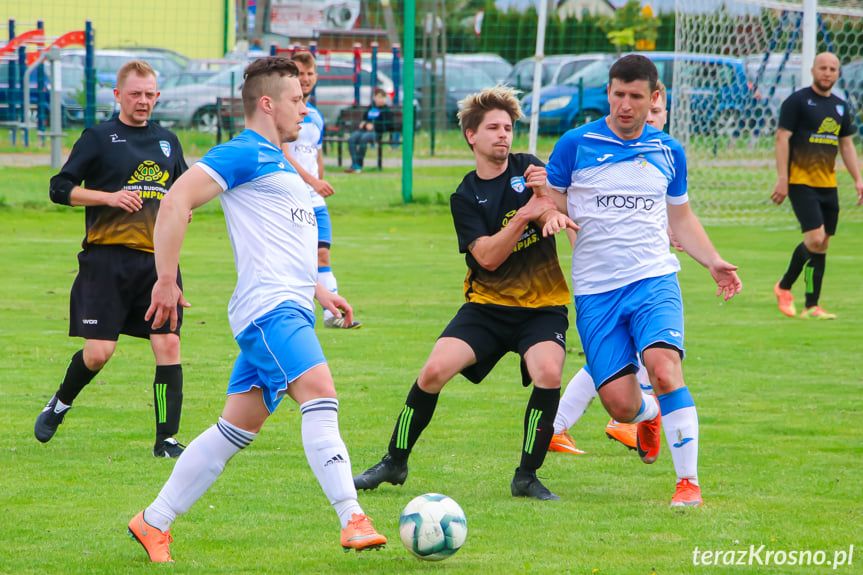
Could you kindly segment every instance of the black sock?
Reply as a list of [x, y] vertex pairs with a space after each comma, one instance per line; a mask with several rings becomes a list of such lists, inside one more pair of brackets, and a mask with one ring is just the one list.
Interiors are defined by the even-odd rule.
[[528, 472], [534, 472], [542, 466], [552, 437], [554, 433], [554, 423], [560, 398], [560, 389], [543, 389], [535, 386], [534, 387], [526, 409], [524, 424], [524, 442], [519, 471]]
[[64, 379], [59, 388], [56, 395], [61, 402], [67, 405], [71, 405], [83, 388], [96, 376], [99, 371], [92, 371], [88, 369], [83, 359], [83, 349], [74, 354], [67, 369]]
[[156, 444], [160, 443], [166, 439], [173, 436], [178, 432], [181, 413], [183, 396], [182, 392], [183, 382], [182, 367], [179, 363], [174, 365], [157, 365], [153, 384], [156, 421]]
[[817, 306], [819, 301], [823, 278], [825, 272], [826, 262], [826, 254], [822, 253], [812, 253], [805, 267], [805, 278], [806, 290], [805, 294], [806, 302], [805, 304], [806, 308]]
[[398, 419], [389, 445], [388, 452], [392, 459], [407, 460], [414, 445], [422, 432], [432, 419], [439, 394], [432, 394], [421, 390], [415, 381], [406, 399], [404, 407]]
[[778, 286], [782, 289], [789, 290], [793, 285], [799, 276], [804, 266], [812, 255], [802, 241], [794, 250], [789, 266]]

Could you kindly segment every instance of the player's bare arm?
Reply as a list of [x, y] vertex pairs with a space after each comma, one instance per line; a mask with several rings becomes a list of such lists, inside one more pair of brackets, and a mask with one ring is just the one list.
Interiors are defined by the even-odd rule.
[[859, 170], [855, 146], [851, 137], [844, 137], [839, 139], [839, 150], [842, 158], [847, 170], [855, 181], [855, 186], [858, 197], [858, 201], [856, 205], [863, 205], [863, 179]]
[[669, 225], [678, 242], [689, 255], [708, 269], [718, 287], [717, 296], [722, 296], [726, 301], [741, 291], [742, 283], [736, 273], [737, 267], [723, 260], [713, 245], [703, 227], [687, 202], [680, 205], [668, 204], [668, 217]]
[[177, 284], [177, 273], [180, 252], [187, 228], [191, 210], [207, 203], [222, 192], [222, 187], [199, 166], [193, 166], [176, 181], [170, 190], [162, 199], [159, 213], [154, 230], [154, 242], [155, 260], [158, 278], [152, 290], [151, 303], [145, 315], [145, 320], [152, 320], [154, 328], [162, 326], [166, 321], [170, 321], [171, 329], [176, 329], [178, 318], [176, 307], [178, 303], [185, 307], [190, 307]]
[[302, 167], [289, 153], [289, 146], [283, 143], [282, 150], [289, 163], [293, 166], [304, 182], [311, 186], [317, 193], [323, 197], [328, 197], [334, 193], [333, 187], [327, 182], [321, 179], [316, 178]]
[[553, 205], [550, 199], [538, 196], [534, 194], [528, 202], [520, 208], [504, 228], [492, 235], [479, 237], [469, 246], [470, 251], [473, 256], [482, 267], [490, 271], [494, 271], [509, 257], [523, 233], [526, 226], [532, 221], [536, 221], [544, 212], [553, 210]]
[[783, 203], [788, 194], [788, 179], [790, 155], [790, 140], [792, 133], [782, 128], [777, 128], [775, 147], [776, 166], [778, 175], [778, 179], [771, 196], [771, 200], [779, 206]]
[[108, 206], [121, 209], [131, 213], [139, 211], [142, 207], [143, 203], [137, 191], [127, 190], [119, 190], [115, 192], [108, 192], [84, 188], [80, 186], [76, 186], [72, 189], [69, 199], [70, 205], [79, 207], [94, 206]]

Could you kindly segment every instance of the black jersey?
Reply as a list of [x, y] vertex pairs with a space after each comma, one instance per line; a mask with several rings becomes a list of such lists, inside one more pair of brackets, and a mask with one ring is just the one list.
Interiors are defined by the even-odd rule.
[[789, 184], [801, 184], [817, 188], [833, 188], [837, 186], [835, 167], [839, 139], [853, 134], [851, 111], [844, 100], [834, 95], [826, 97], [819, 95], [810, 87], [806, 87], [789, 96], [782, 104], [778, 126], [793, 133], [790, 139]]
[[153, 232], [160, 201], [172, 184], [187, 168], [179, 141], [174, 134], [153, 122], [141, 127], [135, 127], [124, 124], [117, 117], [86, 129], [75, 144], [68, 160], [59, 173], [51, 179], [51, 188], [69, 191], [79, 184], [88, 189], [110, 192], [125, 190], [136, 190], [143, 201], [142, 209], [133, 213], [107, 206], [89, 206], [85, 208], [86, 230], [84, 244], [122, 245], [132, 249], [153, 252]]
[[522, 206], [532, 197], [533, 191], [525, 186], [524, 173], [530, 164], [542, 166], [542, 162], [530, 154], [509, 154], [507, 170], [497, 177], [489, 180], [480, 179], [474, 170], [467, 174], [450, 199], [452, 213], [461, 253], [465, 253], [468, 270], [464, 284], [465, 298], [469, 302], [531, 308], [569, 304], [569, 290], [558, 260], [555, 238], [551, 236], [544, 238], [540, 226], [534, 222], [528, 223], [512, 254], [493, 272], [479, 265], [467, 247], [479, 237], [492, 236], [503, 228]]

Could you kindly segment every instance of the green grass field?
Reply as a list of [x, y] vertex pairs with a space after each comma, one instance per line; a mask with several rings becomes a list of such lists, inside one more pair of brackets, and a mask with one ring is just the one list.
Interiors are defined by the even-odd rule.
[[[123, 337], [114, 358], [81, 395], [54, 439], [44, 446], [33, 438], [33, 420], [56, 388], [80, 340], [68, 339], [68, 298], [84, 224], [82, 209], [58, 208], [47, 201], [48, 168], [0, 169], [0, 245], [4, 277], [0, 283], [0, 519], [0, 574], [155, 573], [539, 573], [620, 574], [859, 573], [863, 562], [863, 484], [863, 381], [860, 368], [862, 319], [860, 296], [863, 225], [858, 215], [842, 220], [829, 254], [822, 304], [840, 317], [831, 323], [787, 319], [776, 310], [772, 289], [800, 236], [790, 214], [777, 211], [773, 219], [759, 225], [711, 225], [708, 230], [726, 259], [739, 265], [745, 290], [727, 304], [719, 301], [708, 273], [683, 255], [681, 279], [687, 320], [685, 375], [698, 407], [701, 427], [700, 477], [705, 506], [682, 511], [668, 509], [675, 478], [666, 445], [656, 465], [648, 466], [602, 433], [608, 417], [597, 403], [571, 431], [586, 455], [549, 454], [540, 476], [562, 501], [546, 502], [511, 498], [508, 484], [519, 459], [524, 409], [529, 392], [519, 385], [516, 356], [509, 355], [479, 387], [457, 377], [442, 393], [435, 418], [415, 448], [407, 484], [359, 494], [361, 503], [391, 544], [381, 552], [343, 554], [338, 543], [339, 525], [305, 461], [297, 406], [286, 399], [251, 447], [235, 457], [214, 487], [172, 527], [174, 566], [150, 565], [143, 550], [124, 533], [127, 521], [156, 497], [174, 462], [153, 459], [152, 355], [146, 342]], [[446, 202], [465, 168], [416, 169], [415, 204], [401, 205], [398, 173], [329, 176], [338, 193], [329, 200], [336, 237], [332, 258], [342, 293], [351, 301], [364, 327], [357, 331], [318, 330], [339, 390], [341, 429], [357, 472], [377, 461], [384, 451], [403, 400], [440, 331], [460, 305], [464, 268]], [[185, 403], [179, 439], [186, 443], [217, 420], [235, 351], [225, 311], [235, 280], [233, 257], [217, 202], [197, 211], [181, 258], [187, 297], [193, 307], [186, 312], [183, 336]], [[414, 495], [441, 491], [458, 501], [467, 514], [469, 534], [463, 550], [440, 564], [420, 562], [402, 548], [397, 531], [399, 511]], [[822, 566], [760, 565], [723, 566], [728, 554], [763, 546], [765, 551], [825, 553]], [[575, 328], [568, 332], [567, 380], [584, 364]], [[724, 552], [717, 566], [692, 565], [695, 549]], [[853, 565], [826, 565], [854, 545]], [[569, 270], [568, 245], [560, 241], [562, 264]], [[844, 215], [861, 211], [843, 198]]]

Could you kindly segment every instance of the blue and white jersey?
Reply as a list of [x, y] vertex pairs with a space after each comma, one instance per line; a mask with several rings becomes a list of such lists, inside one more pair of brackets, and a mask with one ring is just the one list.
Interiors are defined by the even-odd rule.
[[238, 280], [228, 307], [228, 314], [232, 332], [236, 336], [254, 320], [286, 301], [292, 301], [314, 312], [314, 292], [317, 281], [317, 253], [318, 233], [315, 215], [305, 183], [284, 157], [283, 152], [254, 131], [247, 129], [231, 140], [210, 150], [197, 164], [224, 189], [220, 197], [234, 254]]
[[572, 257], [573, 294], [578, 295], [596, 294], [616, 289], [642, 279], [660, 276], [680, 271], [679, 259], [669, 250], [666, 203], [681, 205], [688, 202], [686, 161], [682, 146], [670, 136], [648, 125], [638, 139], [624, 141], [617, 137], [603, 118], [562, 135], [557, 143], [547, 165], [548, 183], [559, 192], [567, 194], [568, 216], [580, 226]]
[[[304, 117], [299, 136], [297, 140], [289, 143], [289, 152], [292, 158], [296, 160], [304, 170], [316, 178], [320, 177], [318, 170], [318, 153], [322, 148], [322, 140], [325, 129], [324, 119], [318, 110], [310, 104], [306, 104], [308, 115]], [[326, 206], [325, 199], [316, 192], [310, 185], [306, 184], [314, 207]]]

